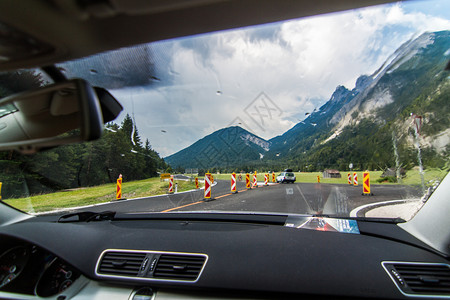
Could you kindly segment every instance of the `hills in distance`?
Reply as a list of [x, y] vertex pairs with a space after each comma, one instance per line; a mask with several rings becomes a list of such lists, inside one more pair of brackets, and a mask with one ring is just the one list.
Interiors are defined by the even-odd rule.
[[264, 169], [279, 170], [287, 167], [300, 170], [317, 171], [328, 168], [347, 169], [349, 162], [353, 163], [355, 169], [383, 169], [397, 165], [407, 168], [417, 165], [417, 151], [414, 145], [414, 128], [411, 113], [422, 116], [422, 126], [419, 140], [421, 146], [424, 166], [449, 168], [450, 132], [450, 113], [449, 109], [450, 97], [450, 71], [444, 71], [450, 58], [450, 30], [431, 33], [425, 33], [415, 39], [405, 43], [372, 75], [363, 75], [358, 78], [355, 88], [350, 90], [343, 86], [338, 86], [327, 102], [304, 120], [283, 134], [267, 141], [237, 126], [220, 129], [165, 159], [173, 168], [193, 168], [228, 171]]
[[208, 169], [212, 167], [224, 167], [239, 166], [244, 162], [257, 161], [263, 158], [264, 153], [269, 151], [270, 143], [263, 139], [238, 126], [234, 126], [221, 129], [199, 140], [190, 146], [170, 156], [163, 159], [173, 167]]

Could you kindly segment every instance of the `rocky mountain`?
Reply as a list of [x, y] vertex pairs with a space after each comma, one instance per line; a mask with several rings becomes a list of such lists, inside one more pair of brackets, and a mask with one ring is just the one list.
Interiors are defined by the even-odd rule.
[[175, 168], [195, 168], [208, 169], [214, 167], [226, 167], [239, 165], [248, 161], [256, 161], [262, 159], [271, 146], [269, 142], [257, 136], [238, 126], [234, 126], [221, 129], [201, 139], [190, 146], [172, 155], [165, 158], [165, 161]]
[[[278, 169], [288, 166], [292, 168], [306, 170], [321, 170], [325, 168], [346, 169], [350, 161], [358, 169], [383, 169], [398, 164], [403, 167], [410, 168], [417, 164], [417, 159], [413, 121], [411, 115], [419, 115], [423, 118], [419, 141], [422, 149], [424, 163], [429, 166], [449, 166], [448, 158], [450, 153], [450, 105], [450, 81], [449, 72], [444, 70], [450, 58], [450, 30], [431, 33], [425, 33], [418, 37], [401, 45], [374, 74], [360, 76], [357, 80], [354, 88], [350, 90], [343, 86], [338, 86], [327, 102], [304, 120], [283, 134], [266, 141], [238, 127], [231, 127], [220, 130], [200, 140], [191, 146], [167, 158], [166, 161], [174, 167], [183, 166], [199, 165], [199, 160], [208, 167], [215, 166], [231, 166], [239, 168], [250, 163], [255, 167]], [[195, 161], [195, 157], [204, 157]]]
[[397, 156], [403, 166], [413, 167], [417, 162], [411, 113], [422, 116], [423, 123], [420, 141], [423, 148], [425, 159], [430, 166], [444, 165], [449, 150], [450, 138], [449, 102], [450, 88], [449, 72], [444, 70], [450, 58], [450, 30], [432, 33], [426, 33], [402, 45], [374, 74], [361, 76], [357, 81], [354, 89], [350, 90], [342, 86], [338, 86], [328, 102], [304, 120], [282, 135], [269, 140], [271, 147], [266, 159], [281, 159], [300, 169], [321, 169], [329, 167], [345, 169], [350, 161], [359, 168], [379, 169], [395, 165], [394, 144], [397, 145]]

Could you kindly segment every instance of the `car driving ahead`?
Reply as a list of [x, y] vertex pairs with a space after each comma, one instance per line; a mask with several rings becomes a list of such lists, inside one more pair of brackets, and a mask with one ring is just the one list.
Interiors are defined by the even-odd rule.
[[0, 299], [111, 299], [450, 299], [450, 118], [450, 1], [443, 0], [393, 2], [389, 0], [296, 0], [181, 0], [152, 1], [104, 0], [0, 0]]
[[296, 180], [295, 174], [292, 171], [282, 172], [277, 176], [276, 181], [279, 183], [294, 183]]

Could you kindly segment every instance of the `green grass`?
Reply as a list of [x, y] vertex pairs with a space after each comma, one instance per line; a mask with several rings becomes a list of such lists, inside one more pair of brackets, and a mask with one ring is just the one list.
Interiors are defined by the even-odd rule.
[[[116, 184], [105, 184], [99, 186], [75, 189], [53, 193], [33, 196], [25, 198], [11, 199], [3, 200], [8, 204], [23, 211], [31, 213], [36, 212], [43, 212], [63, 208], [75, 207], [103, 203], [116, 200]], [[148, 179], [130, 182], [123, 182], [122, 187], [122, 197], [126, 199], [165, 194], [168, 189], [168, 182], [161, 182], [159, 178]], [[178, 192], [195, 189], [195, 184], [187, 181], [176, 180], [173, 182], [178, 184]]]
[[[443, 170], [436, 168], [429, 168], [424, 171], [424, 177], [425, 183], [426, 185], [430, 185], [430, 181], [436, 181], [434, 180], [442, 181], [445, 176], [446, 176], [448, 172], [447, 170]], [[420, 175], [418, 169], [415, 169], [407, 171], [407, 176], [401, 180], [403, 184], [412, 185], [419, 185], [421, 184], [421, 180]]]

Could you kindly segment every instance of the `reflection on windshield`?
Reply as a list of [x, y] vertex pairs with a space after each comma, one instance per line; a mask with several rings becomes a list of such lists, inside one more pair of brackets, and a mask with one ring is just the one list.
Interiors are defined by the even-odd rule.
[[12, 104], [6, 104], [8, 105], [0, 106], [0, 118], [4, 116], [17, 111], [17, 108]]
[[[109, 89], [125, 108], [125, 112], [112, 122], [106, 124], [103, 137], [98, 141], [61, 147], [29, 156], [22, 156], [16, 153], [0, 153], [0, 159], [4, 171], [0, 176], [3, 200], [20, 209], [34, 213], [82, 210], [132, 212], [205, 211], [237, 211], [272, 212], [353, 217], [411, 218], [427, 200], [423, 193], [430, 194], [448, 172], [450, 140], [448, 96], [450, 92], [449, 72], [444, 70], [450, 58], [450, 18], [432, 10], [429, 1], [385, 5], [334, 14], [135, 46], [58, 64], [59, 69], [67, 78], [82, 77], [94, 85]], [[21, 71], [5, 75], [0, 88], [15, 91], [18, 85], [30, 87], [43, 84], [42, 76], [34, 72]]]

